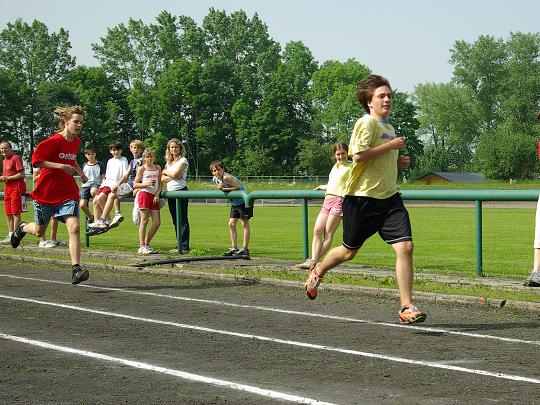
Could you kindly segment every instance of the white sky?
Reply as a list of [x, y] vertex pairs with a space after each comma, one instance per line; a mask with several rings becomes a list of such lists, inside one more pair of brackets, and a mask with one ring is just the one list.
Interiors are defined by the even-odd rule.
[[540, 0], [449, 0], [445, 1], [431, 0], [388, 0], [384, 2], [368, 2], [364, 0], [132, 0], [93, 0], [89, 1], [45, 0], [0, 0], [0, 30], [19, 17], [29, 23], [36, 19], [46, 24], [51, 32], [62, 27], [69, 31], [72, 50], [78, 64], [96, 65], [90, 45], [105, 36], [108, 28], [128, 21], [129, 17], [151, 23], [162, 10], [167, 10], [173, 14], [191, 16], [199, 25], [211, 6], [229, 13], [242, 8], [250, 18], [255, 12], [267, 24], [271, 37], [283, 45], [290, 41], [301, 41], [309, 48], [320, 63], [330, 59], [343, 61], [353, 57], [376, 73], [386, 76], [397, 90], [412, 92], [416, 84], [428, 82], [447, 82], [451, 79], [452, 67], [448, 62], [450, 55], [449, 50], [457, 39], [473, 42], [481, 35], [490, 35], [506, 39], [510, 32], [539, 32]]

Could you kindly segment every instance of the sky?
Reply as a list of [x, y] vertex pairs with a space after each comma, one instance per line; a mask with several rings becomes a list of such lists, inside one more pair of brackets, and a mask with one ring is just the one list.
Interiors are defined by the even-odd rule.
[[418, 0], [414, 1], [396, 0], [373, 2], [362, 0], [131, 0], [94, 0], [85, 2], [69, 0], [0, 0], [0, 30], [6, 29], [8, 23], [20, 17], [29, 24], [35, 19], [46, 24], [50, 32], [56, 32], [62, 27], [70, 32], [71, 54], [76, 57], [77, 63], [89, 66], [97, 65], [91, 47], [91, 43], [100, 43], [100, 38], [105, 37], [109, 28], [126, 22], [131, 18], [150, 24], [161, 11], [166, 10], [173, 14], [191, 16], [200, 26], [210, 7], [230, 13], [242, 9], [250, 18], [256, 13], [268, 27], [269, 35], [283, 46], [290, 41], [302, 41], [311, 51], [319, 63], [329, 60], [345, 61], [351, 57], [367, 66], [373, 72], [387, 77], [395, 90], [410, 92], [420, 83], [445, 83], [451, 80], [450, 50], [457, 39], [472, 43], [481, 35], [489, 35], [506, 40], [511, 32], [539, 32], [540, 0], [446, 0]]

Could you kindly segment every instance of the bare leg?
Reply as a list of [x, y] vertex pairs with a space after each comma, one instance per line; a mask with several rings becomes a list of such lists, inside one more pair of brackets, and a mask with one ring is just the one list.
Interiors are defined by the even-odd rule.
[[141, 209], [140, 212], [141, 218], [140, 216], [139, 231], [139, 242], [140, 246], [145, 246], [146, 244], [146, 228], [148, 224], [149, 220], [150, 214], [148, 209]]
[[398, 243], [391, 245], [396, 253], [396, 275], [399, 288], [401, 305], [412, 304], [413, 269], [413, 254], [414, 246], [412, 240]]
[[312, 244], [311, 255], [311, 259], [318, 261], [322, 257], [321, 250], [323, 242], [322, 238], [325, 234], [326, 224], [329, 216], [319, 212], [314, 226]]
[[160, 226], [160, 212], [158, 211], [152, 210], [151, 213], [152, 221], [152, 225], [146, 237], [146, 245], [150, 245], [150, 243], [157, 231]]
[[79, 218], [75, 216], [64, 216], [65, 221], [69, 237], [69, 250], [71, 262], [72, 265], [76, 264], [80, 264], [81, 251], [80, 232], [80, 225]]
[[328, 252], [328, 254], [324, 257], [323, 261], [318, 264], [316, 268], [317, 273], [321, 278], [325, 275], [327, 271], [333, 268], [346, 261], [353, 259], [357, 255], [358, 250], [350, 250], [341, 245], [334, 248]]
[[230, 235], [231, 245], [233, 248], [237, 248], [237, 229], [236, 227], [238, 219], [236, 218], [230, 218], [228, 223], [229, 227]]
[[250, 228], [249, 219], [242, 219], [243, 227], [243, 247], [244, 249], [248, 249], [250, 238]]
[[326, 223], [326, 227], [323, 241], [320, 250], [318, 258], [323, 257], [330, 248], [331, 247], [334, 235], [341, 221], [341, 217], [335, 216], [330, 215]]

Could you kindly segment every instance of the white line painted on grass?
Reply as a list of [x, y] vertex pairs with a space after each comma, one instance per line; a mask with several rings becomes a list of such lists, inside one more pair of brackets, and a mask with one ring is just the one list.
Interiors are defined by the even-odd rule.
[[[354, 318], [291, 310], [259, 306], [232, 303], [223, 301], [201, 299], [141, 291], [118, 288], [97, 286], [89, 284], [79, 284], [78, 288], [84, 287], [85, 288], [110, 291], [163, 298], [214, 305], [218, 305], [232, 307], [293, 315], [308, 316], [314, 318], [319, 318], [350, 322], [405, 329], [415, 333], [419, 332], [428, 333], [441, 333], [483, 339], [488, 339], [511, 343], [519, 343], [536, 345], [540, 346], [540, 340], [528, 340], [513, 338], [509, 338], [491, 335], [437, 328], [421, 325], [417, 325], [413, 326], [394, 323], [380, 322]], [[1, 277], [56, 284], [67, 285], [71, 286], [71, 283], [59, 281], [35, 278], [16, 276], [5, 274], [0, 274]]]
[[204, 383], [236, 390], [250, 393], [261, 396], [303, 404], [317, 404], [332, 405], [331, 403], [323, 402], [308, 398], [252, 386], [209, 377], [204, 376], [136, 361], [111, 356], [90, 351], [75, 349], [69, 347], [61, 346], [45, 342], [12, 335], [5, 334], [0, 332], [0, 338], [14, 341], [53, 350], [106, 361], [131, 367], [146, 370], [177, 377], [191, 381]]
[[472, 369], [449, 365], [430, 361], [414, 360], [375, 353], [366, 352], [336, 347], [282, 339], [250, 334], [228, 331], [193, 325], [134, 316], [130, 315], [92, 309], [76, 306], [32, 299], [4, 295], [0, 294], [0, 298], [62, 308], [95, 314], [137, 321], [181, 328], [223, 335], [277, 343], [311, 349], [335, 352], [401, 363], [462, 372], [503, 379], [540, 384], [540, 379], [487, 371], [485, 370]]

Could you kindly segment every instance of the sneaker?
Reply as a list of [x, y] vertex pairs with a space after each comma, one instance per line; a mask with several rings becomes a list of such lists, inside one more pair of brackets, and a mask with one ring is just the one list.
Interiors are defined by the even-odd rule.
[[540, 271], [532, 271], [528, 278], [524, 283], [524, 286], [533, 287], [540, 287]]
[[51, 241], [47, 240], [43, 241], [41, 241], [38, 243], [38, 247], [41, 248], [53, 248], [57, 246]]
[[147, 248], [147, 249], [150, 253], [151, 254], [157, 254], [158, 252], [158, 250], [157, 250], [151, 246], [149, 245], [145, 247]]
[[86, 222], [88, 225], [94, 222], [95, 220], [93, 216], [91, 215], [92, 216], [87, 216], [86, 218]]
[[249, 257], [250, 256], [249, 249], [245, 248], [243, 248], [237, 251], [237, 252], [232, 255], [236, 256], [245, 256]]
[[72, 284], [78, 284], [81, 282], [88, 280], [89, 276], [89, 274], [88, 270], [84, 269], [82, 269], [80, 265], [74, 265], [72, 268]]
[[89, 228], [105, 229], [109, 227], [102, 219], [98, 219], [93, 222], [94, 223], [89, 224]]
[[65, 242], [60, 240], [50, 240], [49, 242], [55, 246], [58, 247], [67, 247], [68, 245], [69, 244]]
[[236, 248], [230, 248], [227, 252], [223, 253], [223, 256], [229, 256], [238, 255], [236, 254], [240, 251]]
[[18, 227], [17, 228], [13, 233], [11, 236], [10, 241], [11, 245], [13, 248], [17, 248], [20, 244], [21, 241], [26, 234], [23, 230], [23, 229], [26, 224], [25, 222], [20, 222]]
[[115, 215], [109, 224], [109, 228], [114, 228], [118, 226], [124, 219], [123, 215], [120, 213], [116, 213]]
[[311, 268], [317, 261], [313, 259], [307, 259], [305, 262], [298, 264], [295, 265], [296, 268], [305, 269], [311, 269]]
[[169, 254], [173, 254], [175, 255], [179, 254], [179, 252], [177, 248], [174, 248], [169, 250]]
[[306, 292], [309, 299], [314, 300], [317, 296], [317, 291], [321, 281], [322, 281], [322, 277], [319, 276], [316, 272], [317, 265], [316, 264], [312, 266], [310, 274], [305, 284]]
[[7, 235], [9, 236], [6, 236], [6, 238], [0, 241], [0, 244], [8, 245], [11, 244], [11, 235]]
[[427, 317], [427, 315], [419, 310], [417, 307], [411, 304], [409, 304], [401, 307], [398, 313], [398, 319], [401, 324], [410, 324], [424, 322]]
[[140, 246], [137, 253], [141, 255], [148, 255], [152, 253], [148, 248], [147, 246]]

